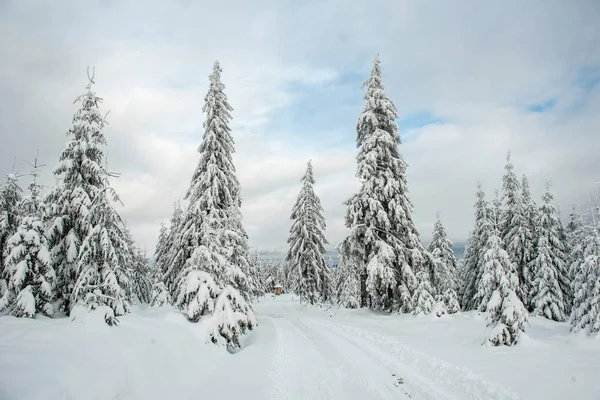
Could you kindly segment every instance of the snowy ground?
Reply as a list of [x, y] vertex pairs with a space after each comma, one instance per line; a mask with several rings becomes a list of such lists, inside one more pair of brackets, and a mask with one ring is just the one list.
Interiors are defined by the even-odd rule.
[[473, 313], [439, 318], [377, 315], [364, 310], [322, 309], [301, 306], [289, 296], [265, 297], [255, 308], [260, 327], [245, 338], [244, 348], [235, 355], [204, 341], [205, 333], [201, 324], [190, 324], [174, 310], [138, 310], [122, 319], [119, 328], [110, 328], [95, 316], [80, 319], [32, 320], [0, 317], [0, 399], [164, 399], [168, 398], [275, 399], [465, 399], [557, 399], [600, 400], [600, 340], [570, 335], [566, 325], [533, 318], [527, 337], [515, 348], [496, 348], [481, 346], [485, 327], [483, 317]]

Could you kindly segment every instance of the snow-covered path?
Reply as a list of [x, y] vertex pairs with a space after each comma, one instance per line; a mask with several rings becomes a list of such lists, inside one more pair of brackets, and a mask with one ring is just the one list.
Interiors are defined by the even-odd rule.
[[516, 399], [520, 398], [509, 390], [500, 388], [478, 377], [470, 371], [427, 356], [399, 343], [394, 338], [351, 326], [332, 322], [332, 312], [308, 312], [288, 295], [273, 299], [266, 298], [257, 307], [260, 329], [245, 349], [237, 354], [228, 368], [232, 380], [230, 387], [218, 388], [215, 394], [220, 393], [229, 398], [239, 393], [239, 387], [251, 387], [253, 399], [421, 399], [425, 400]]
[[90, 317], [72, 321], [66, 318], [50, 320], [42, 317], [34, 320], [0, 317], [0, 399], [54, 400], [81, 399], [189, 399], [204, 398], [264, 400], [275, 399], [326, 399], [503, 400], [507, 399], [552, 400], [571, 398], [578, 400], [595, 400], [600, 398], [600, 383], [596, 378], [600, 372], [600, 341], [568, 334], [568, 325], [533, 317], [531, 328], [518, 346], [498, 348], [481, 346], [485, 331], [484, 317], [473, 312], [441, 317], [401, 315], [381, 315], [365, 310], [326, 309], [301, 305], [290, 294], [278, 297], [265, 296], [255, 306], [259, 327], [243, 338], [244, 347], [234, 355], [205, 341], [206, 331], [202, 324], [191, 324], [175, 309], [138, 309], [122, 318], [118, 327], [108, 327], [101, 318]]

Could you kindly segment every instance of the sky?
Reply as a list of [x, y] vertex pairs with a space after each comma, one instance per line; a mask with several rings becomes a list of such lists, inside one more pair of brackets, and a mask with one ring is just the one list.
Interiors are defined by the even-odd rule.
[[407, 177], [416, 223], [424, 243], [429, 241], [437, 211], [456, 247], [464, 245], [472, 225], [477, 180], [481, 182], [490, 200], [500, 187], [506, 154], [510, 149], [517, 174], [527, 174], [537, 200], [549, 180], [564, 219], [574, 203], [585, 209], [600, 176], [600, 2], [589, 0], [428, 1], [372, 0], [295, 1], [288, 0], [242, 1], [146, 1], [114, 0], [82, 1], [0, 0], [0, 174], [29, 171], [26, 163], [40, 149], [40, 161], [47, 166], [41, 179], [48, 185], [54, 184], [52, 172], [66, 143], [66, 135], [77, 106], [72, 102], [85, 91], [87, 66], [95, 66], [95, 93], [102, 98], [101, 111], [110, 112], [106, 129], [108, 169], [121, 174], [113, 183], [124, 204], [116, 207], [129, 226], [138, 244], [152, 254], [161, 222], [169, 223], [174, 201], [184, 195], [200, 155], [196, 152], [202, 138], [202, 106], [214, 60], [220, 60], [227, 95], [234, 110], [231, 127], [236, 144], [234, 160], [242, 187], [244, 221], [252, 246], [265, 255], [286, 252], [291, 210], [308, 160], [312, 159], [316, 180], [315, 190], [322, 200], [330, 251], [345, 235], [343, 202], [360, 187], [355, 175], [356, 123], [363, 106], [362, 82], [368, 78], [375, 55], [380, 54], [386, 92], [398, 108], [398, 123], [403, 142], [400, 149], [408, 167]]

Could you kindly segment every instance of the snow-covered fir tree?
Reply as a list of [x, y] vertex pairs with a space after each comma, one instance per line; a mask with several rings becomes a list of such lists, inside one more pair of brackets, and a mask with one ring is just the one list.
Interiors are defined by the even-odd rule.
[[23, 216], [15, 234], [9, 238], [7, 251], [5, 275], [7, 279], [7, 289], [0, 300], [0, 312], [7, 310], [13, 315], [20, 317], [33, 317], [38, 311], [50, 317], [54, 314], [54, 308], [52, 303], [55, 274], [51, 262], [46, 239], [44, 235], [44, 205], [40, 194], [41, 186], [36, 181], [42, 166], [38, 165], [36, 157], [31, 174], [33, 180], [29, 187], [29, 195], [22, 200], [20, 206]]
[[159, 234], [157, 242], [154, 253], [154, 265], [157, 270], [164, 274], [168, 270], [167, 262], [169, 247], [168, 239], [169, 235], [169, 230], [165, 224], [161, 223]]
[[248, 252], [248, 268], [247, 275], [251, 296], [256, 299], [264, 294], [264, 290], [263, 285], [261, 280], [260, 263], [259, 255], [256, 249]]
[[[190, 321], [198, 321], [210, 312], [212, 319], [220, 321], [212, 337], [218, 344], [222, 338], [229, 344], [235, 346], [237, 342], [231, 330], [243, 332], [246, 328], [252, 329], [254, 325], [247, 322], [253, 318], [251, 307], [245, 302], [252, 296], [246, 273], [248, 269], [247, 236], [242, 226], [240, 208], [241, 203], [240, 186], [236, 176], [232, 158], [234, 143], [229, 126], [231, 107], [228, 102], [221, 79], [222, 68], [215, 61], [203, 110], [206, 116], [202, 142], [199, 147], [200, 159], [185, 197], [188, 201], [188, 205], [178, 225], [175, 243], [176, 252], [166, 275], [175, 276], [176, 305], [184, 311]], [[221, 323], [228, 324], [225, 328]], [[216, 338], [218, 332], [220, 339]]]
[[480, 183], [478, 183], [478, 189], [476, 194], [475, 213], [475, 226], [470, 236], [468, 244], [465, 253], [465, 277], [462, 303], [464, 310], [474, 310], [480, 307], [482, 299], [478, 294], [478, 290], [483, 272], [483, 268], [485, 261], [484, 256], [487, 250], [487, 245], [490, 237], [496, 232], [489, 205], [485, 199], [485, 194]]
[[106, 177], [101, 191], [95, 193], [94, 200], [89, 206], [89, 214], [81, 221], [90, 228], [80, 247], [78, 260], [77, 277], [71, 297], [72, 308], [83, 306], [90, 310], [104, 308], [106, 324], [115, 325], [118, 321], [116, 317], [123, 315], [129, 311], [133, 290], [128, 264], [134, 260], [133, 251], [126, 226], [112, 205], [112, 202], [118, 202], [119, 198], [114, 190], [110, 186]]
[[525, 245], [529, 250], [531, 261], [523, 272], [522, 280], [520, 280], [521, 290], [524, 298], [526, 293], [526, 295], [528, 302], [523, 304], [528, 308], [529, 311], [533, 311], [530, 295], [534, 277], [531, 264], [537, 253], [538, 235], [537, 229], [538, 217], [538, 207], [531, 194], [528, 178], [523, 174], [521, 181], [521, 189], [523, 212], [526, 230], [530, 233], [531, 242], [525, 241]]
[[325, 255], [325, 244], [328, 243], [323, 233], [325, 226], [325, 220], [323, 216], [323, 210], [319, 198], [314, 191], [315, 180], [311, 161], [309, 160], [306, 171], [301, 180], [302, 186], [292, 210], [291, 219], [293, 221], [288, 242], [290, 246], [285, 260], [290, 263], [292, 268], [297, 270], [298, 279], [296, 292], [301, 299], [311, 304], [318, 303], [326, 299], [327, 295], [326, 287], [329, 283], [329, 270], [326, 264]]
[[580, 267], [584, 260], [585, 242], [586, 231], [582, 217], [574, 205], [569, 215], [569, 221], [566, 227], [566, 231], [569, 253], [567, 258], [569, 270], [569, 278], [572, 282], [580, 271]]
[[583, 245], [583, 258], [574, 271], [573, 290], [574, 296], [573, 307], [570, 319], [572, 332], [583, 330], [590, 334], [598, 334], [600, 331], [600, 224], [587, 227]]
[[360, 287], [358, 279], [359, 275], [355, 266], [351, 264], [352, 260], [347, 260], [351, 263], [344, 262], [343, 257], [341, 257], [336, 270], [336, 298], [338, 305], [348, 308], [358, 308], [360, 305], [359, 301], [360, 299]]
[[508, 153], [504, 177], [503, 175], [502, 197], [501, 236], [510, 259], [515, 265], [517, 269], [519, 284], [516, 290], [519, 297], [525, 305], [529, 304], [529, 296], [531, 277], [529, 269], [530, 264], [535, 255], [534, 240], [535, 232], [532, 232], [525, 214], [525, 209], [522, 198], [521, 185], [517, 177], [514, 172], [514, 168], [510, 158], [510, 153]]
[[434, 227], [432, 235], [432, 239], [427, 249], [433, 258], [429, 263], [431, 266], [431, 281], [433, 294], [437, 303], [443, 303], [443, 308], [438, 307], [438, 314], [447, 312], [452, 313], [458, 312], [460, 308], [457, 291], [457, 263], [453, 249], [453, 245], [447, 236], [447, 234], [438, 214]]
[[5, 259], [8, 255], [7, 248], [8, 240], [15, 234], [20, 223], [20, 215], [19, 206], [22, 200], [22, 190], [18, 183], [19, 175], [14, 172], [6, 175], [6, 179], [5, 183], [0, 189], [0, 296], [4, 294], [8, 279], [7, 273], [5, 271]]
[[489, 214], [493, 223], [494, 228], [499, 235], [501, 235], [502, 229], [502, 203], [498, 189], [494, 189], [494, 199], [492, 200], [491, 207], [489, 210]]
[[129, 274], [128, 274], [131, 278], [131, 287], [133, 300], [137, 303], [151, 304], [153, 283], [152, 270], [148, 259], [146, 256], [144, 251], [135, 245], [135, 244], [131, 237], [129, 241], [129, 248], [132, 249], [132, 261]]
[[[93, 77], [88, 74], [89, 80], [86, 93], [75, 99], [80, 105], [79, 110], [74, 114], [72, 126], [67, 133], [69, 140], [60, 157], [59, 163], [53, 171], [58, 182], [48, 195], [46, 201], [48, 208], [50, 223], [47, 233], [54, 268], [57, 275], [57, 297], [65, 311], [70, 312], [75, 282], [79, 279], [79, 257], [80, 249], [90, 230], [89, 220], [92, 204], [104, 187], [106, 172], [104, 168], [104, 148], [106, 141], [102, 130], [105, 124], [104, 116], [100, 113], [99, 106], [102, 100], [92, 91]], [[95, 204], [101, 204], [102, 199]]]
[[177, 278], [177, 271], [180, 266], [184, 264], [185, 260], [180, 259], [184, 256], [180, 251], [181, 245], [180, 243], [181, 237], [180, 233], [183, 219], [184, 212], [180, 200], [174, 202], [173, 213], [171, 219], [165, 246], [167, 249], [164, 262], [161, 266], [163, 275], [162, 279], [169, 290], [172, 296], [176, 296], [176, 287], [175, 282]]
[[203, 108], [206, 117], [202, 142], [199, 148], [200, 160], [193, 174], [190, 186], [185, 197], [189, 203], [180, 223], [176, 257], [171, 268], [180, 281], [184, 278], [188, 270], [187, 265], [194, 253], [203, 243], [201, 238], [209, 236], [201, 230], [214, 230], [220, 244], [205, 247], [225, 257], [228, 261], [223, 272], [228, 281], [235, 289], [240, 291], [244, 298], [249, 299], [250, 293], [248, 282], [243, 270], [247, 270], [247, 244], [246, 235], [241, 226], [241, 215], [239, 211], [241, 199], [239, 183], [236, 176], [232, 158], [234, 143], [228, 124], [231, 118], [230, 112], [232, 108], [228, 102], [221, 79], [222, 70], [218, 62], [215, 62]]
[[367, 89], [364, 96], [365, 104], [357, 124], [357, 175], [361, 184], [360, 191], [349, 199], [345, 223], [352, 233], [338, 246], [346, 261], [354, 257], [359, 273], [361, 306], [405, 312], [413, 312], [412, 297], [417, 285], [416, 273], [423, 265], [423, 249], [412, 216], [413, 207], [409, 198], [406, 177], [406, 165], [399, 151], [400, 137], [395, 120], [398, 114], [394, 105], [384, 92], [379, 56], [374, 62], [370, 78], [364, 84]]
[[414, 308], [413, 312], [415, 315], [422, 314], [430, 314], [433, 310], [436, 302], [432, 294], [434, 292], [430, 282], [429, 275], [427, 271], [423, 269], [416, 274], [417, 282], [417, 286], [414, 292], [412, 302]]
[[502, 241], [497, 234], [493, 233], [486, 242], [482, 274], [478, 289], [478, 298], [482, 299], [479, 309], [487, 312], [487, 320], [491, 330], [487, 340], [494, 346], [503, 345], [513, 345], [517, 343], [521, 332], [525, 331], [527, 320], [527, 312], [515, 291], [518, 285], [518, 277], [513, 265], [507, 253], [502, 247]]
[[565, 291], [565, 287], [570, 285], [568, 278], [564, 245], [559, 236], [558, 218], [555, 206], [551, 203], [554, 199], [548, 183], [539, 210], [537, 225], [537, 235], [538, 239], [536, 257], [531, 263], [534, 276], [530, 296], [534, 313], [556, 321], [564, 321], [569, 313], [569, 293]]

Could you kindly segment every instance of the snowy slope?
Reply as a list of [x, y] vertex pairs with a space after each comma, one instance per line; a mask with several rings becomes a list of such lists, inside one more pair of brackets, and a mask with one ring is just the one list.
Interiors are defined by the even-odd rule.
[[175, 310], [140, 309], [122, 318], [118, 328], [109, 328], [98, 315], [82, 316], [75, 320], [42, 318], [34, 320], [0, 317], [0, 399], [194, 399], [198, 398], [301, 399], [553, 399], [595, 400], [600, 398], [600, 341], [568, 334], [568, 326], [533, 317], [527, 338], [515, 348], [480, 346], [485, 334], [483, 317], [473, 313], [439, 318], [377, 315], [364, 310], [322, 309], [302, 306], [290, 296], [268, 297], [255, 306], [260, 327], [245, 338], [244, 348], [234, 355], [205, 341], [206, 333], [201, 324], [190, 324]]

